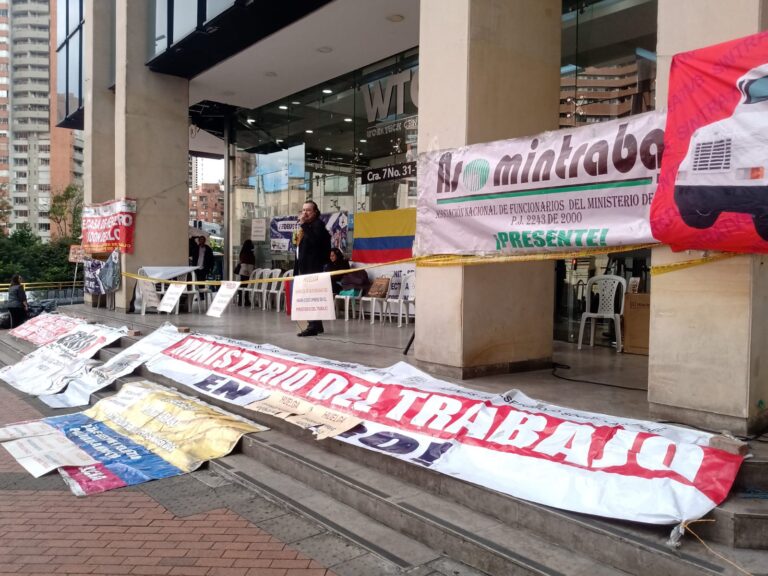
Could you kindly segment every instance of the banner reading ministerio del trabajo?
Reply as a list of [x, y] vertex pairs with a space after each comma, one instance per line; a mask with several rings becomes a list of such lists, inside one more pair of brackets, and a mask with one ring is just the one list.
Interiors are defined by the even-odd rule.
[[421, 154], [419, 158], [417, 221], [414, 255], [449, 254], [521, 254], [655, 243], [649, 223], [649, 210], [655, 189], [664, 148], [664, 114], [657, 111], [627, 118], [526, 137]]

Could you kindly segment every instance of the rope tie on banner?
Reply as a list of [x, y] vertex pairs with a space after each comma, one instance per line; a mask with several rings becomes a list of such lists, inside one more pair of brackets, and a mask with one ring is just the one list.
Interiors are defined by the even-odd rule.
[[691, 524], [698, 523], [715, 523], [716, 519], [699, 519], [686, 522], [682, 522], [673, 529], [667, 545], [675, 549], [680, 547], [682, 537], [686, 531], [690, 532], [705, 548], [709, 552], [716, 557], [727, 563], [741, 573], [747, 576], [753, 576], [752, 574], [734, 562], [714, 550], [691, 528]]
[[[418, 267], [428, 268], [454, 266], [470, 266], [481, 265], [583, 258], [607, 254], [613, 254], [662, 246], [658, 244], [640, 244], [617, 247], [591, 248], [587, 250], [518, 255], [490, 255], [486, 256], [464, 255], [434, 255], [409, 258], [382, 263], [371, 264], [357, 268], [333, 271], [328, 274], [335, 276], [387, 266], [414, 264]], [[685, 261], [651, 267], [651, 275], [659, 275], [730, 258], [741, 254], [719, 253]], [[206, 281], [170, 280], [144, 276], [123, 271], [122, 275], [127, 278], [167, 284], [183, 284], [201, 286], [219, 286], [226, 280]], [[240, 281], [240, 285], [252, 285], [291, 281], [293, 276]]]

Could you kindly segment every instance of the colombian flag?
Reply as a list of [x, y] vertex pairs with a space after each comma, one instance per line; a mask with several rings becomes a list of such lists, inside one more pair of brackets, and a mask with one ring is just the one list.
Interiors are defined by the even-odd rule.
[[389, 210], [361, 213], [354, 214], [354, 239], [352, 261], [363, 263], [382, 263], [404, 259], [411, 258], [416, 226], [416, 208]]

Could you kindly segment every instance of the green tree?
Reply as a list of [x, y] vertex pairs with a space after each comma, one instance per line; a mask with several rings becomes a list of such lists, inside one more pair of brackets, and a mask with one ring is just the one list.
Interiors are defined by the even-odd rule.
[[12, 206], [8, 200], [4, 197], [0, 197], [0, 234], [2, 234], [3, 229], [7, 227], [12, 211]]
[[49, 212], [49, 219], [57, 226], [58, 236], [62, 238], [69, 238], [78, 239], [81, 234], [81, 223], [83, 203], [83, 193], [77, 185], [70, 184], [61, 193], [53, 195]]
[[12, 275], [18, 273], [28, 282], [40, 282], [71, 281], [74, 265], [68, 262], [69, 245], [73, 243], [72, 239], [62, 238], [49, 243], [44, 243], [31, 229], [28, 225], [24, 224], [17, 227], [9, 237], [0, 236], [0, 283], [8, 283]]

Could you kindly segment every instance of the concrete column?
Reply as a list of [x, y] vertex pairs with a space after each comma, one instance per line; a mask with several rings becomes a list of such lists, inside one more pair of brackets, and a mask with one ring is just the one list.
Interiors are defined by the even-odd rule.
[[[122, 256], [122, 270], [135, 273], [143, 265], [186, 265], [188, 261], [188, 199], [187, 176], [188, 154], [188, 80], [152, 72], [145, 65], [148, 58], [148, 27], [153, 20], [152, 3], [147, 0], [116, 0], [116, 42], [115, 131], [114, 163], [115, 167], [115, 198], [130, 197], [138, 200], [134, 254]], [[126, 280], [116, 298], [116, 306], [123, 309], [130, 304], [134, 283]]]
[[[654, 416], [712, 429], [728, 429], [736, 433], [745, 434], [766, 427], [768, 421], [768, 258], [756, 256], [740, 256], [723, 261], [682, 270], [654, 277], [651, 304], [649, 375], [649, 399]], [[670, 64], [674, 54], [749, 35], [765, 29], [768, 22], [768, 0], [731, 0], [727, 12], [723, 12], [723, 3], [717, 0], [659, 0], [658, 32], [657, 109], [666, 107]], [[701, 253], [673, 253], [665, 246], [653, 250], [653, 266], [699, 257]]]
[[97, 204], [114, 198], [115, 179], [114, 162], [115, 136], [115, 94], [109, 89], [112, 83], [111, 72], [111, 59], [114, 52], [114, 39], [112, 29], [112, 2], [108, 0], [85, 0], [84, 7], [83, 57], [84, 127], [84, 202]]
[[[561, 3], [553, 0], [503, 2], [495, 0], [421, 0], [420, 21], [419, 150], [442, 149], [533, 134], [558, 127]], [[425, 369], [444, 375], [466, 378], [491, 372], [504, 372], [517, 368], [535, 367], [552, 359], [554, 267], [552, 261], [514, 264], [417, 269], [417, 303], [421, 303], [416, 324], [415, 355]]]

